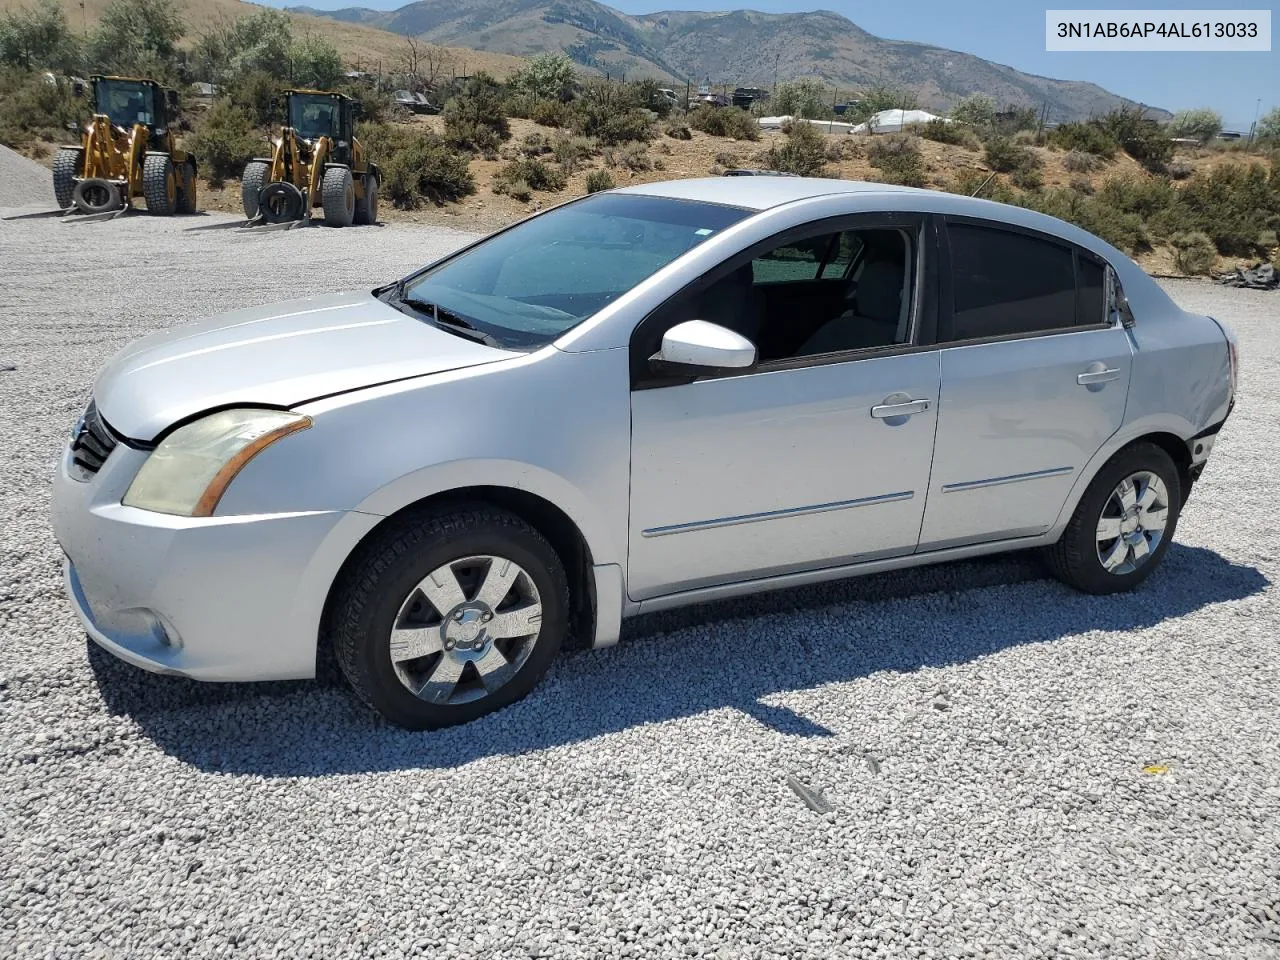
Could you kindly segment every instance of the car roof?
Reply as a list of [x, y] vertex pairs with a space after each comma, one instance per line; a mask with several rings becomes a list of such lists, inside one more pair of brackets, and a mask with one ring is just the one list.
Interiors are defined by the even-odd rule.
[[717, 203], [760, 211], [794, 201], [833, 194], [856, 193], [928, 194], [934, 192], [874, 182], [786, 176], [757, 175], [736, 177], [708, 177], [648, 183], [620, 188], [617, 192]]

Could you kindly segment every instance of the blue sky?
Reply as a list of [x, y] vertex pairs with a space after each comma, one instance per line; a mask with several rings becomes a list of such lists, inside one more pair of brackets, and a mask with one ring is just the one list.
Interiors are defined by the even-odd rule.
[[[767, 0], [613, 0], [608, 5], [635, 14], [674, 9], [723, 10], [747, 8], [771, 12], [793, 12], [819, 8], [837, 11], [869, 32], [882, 37], [925, 43], [974, 54], [1028, 72], [1057, 78], [1090, 81], [1123, 96], [1172, 110], [1208, 105], [1222, 113], [1229, 129], [1248, 130], [1260, 97], [1262, 113], [1280, 104], [1280, 56], [1274, 35], [1279, 24], [1273, 22], [1273, 51], [1246, 53], [1113, 53], [1045, 52], [1045, 9], [1127, 9], [1156, 8], [1151, 2], [1106, 3], [1099, 0], [1051, 0], [1045, 3], [1029, 3], [1024, 0], [901, 0], [871, 3], [848, 0], [821, 0], [812, 4]], [[1162, 0], [1159, 9], [1214, 9], [1269, 8], [1257, 0], [1227, 2]], [[332, 8], [362, 5], [386, 10], [402, 6], [408, 0], [310, 0], [311, 6]]]

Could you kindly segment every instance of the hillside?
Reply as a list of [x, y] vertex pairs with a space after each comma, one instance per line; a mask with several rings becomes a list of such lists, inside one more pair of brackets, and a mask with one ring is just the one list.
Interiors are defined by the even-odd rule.
[[[333, 41], [348, 65], [377, 72], [380, 60], [383, 69], [392, 69], [405, 47], [405, 38], [373, 25], [365, 25], [311, 15], [291, 9], [288, 13], [296, 35], [319, 34]], [[183, 44], [188, 45], [205, 29], [218, 20], [248, 15], [263, 8], [259, 5], [238, 0], [175, 0], [187, 28]], [[502, 79], [520, 66], [520, 59], [498, 52], [491, 52], [451, 47], [444, 52], [455, 71], [462, 74], [484, 69]], [[78, 0], [60, 0], [73, 30], [80, 31], [95, 24], [110, 0], [84, 0], [83, 11]], [[19, 7], [30, 0], [0, 0], [0, 10]]]
[[[1080, 119], [1132, 103], [1094, 84], [1035, 76], [967, 54], [925, 45], [877, 38], [840, 15], [827, 11], [769, 14], [750, 11], [716, 12], [674, 11], [631, 17], [593, 0], [419, 0], [391, 12], [352, 8], [335, 11], [290, 8], [352, 25], [375, 26], [400, 34], [414, 34], [435, 42], [524, 56], [559, 49], [586, 67], [618, 74], [655, 76], [671, 80], [771, 87], [776, 63], [779, 78], [814, 75], [851, 92], [880, 82], [913, 89], [926, 109], [944, 110], [965, 94], [984, 91], [1002, 104], [1048, 106], [1050, 120]], [[1152, 110], [1161, 120], [1169, 117], [1164, 111]]]

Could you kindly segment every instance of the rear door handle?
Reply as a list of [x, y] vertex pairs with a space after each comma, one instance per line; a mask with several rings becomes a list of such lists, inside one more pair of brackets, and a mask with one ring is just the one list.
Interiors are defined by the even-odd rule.
[[1076, 379], [1079, 385], [1086, 385], [1099, 384], [1113, 381], [1119, 379], [1121, 375], [1121, 371], [1117, 368], [1105, 368], [1098, 370], [1091, 370], [1078, 374]]
[[872, 407], [870, 413], [873, 418], [882, 419], [910, 416], [928, 411], [930, 402], [927, 398], [878, 404]]

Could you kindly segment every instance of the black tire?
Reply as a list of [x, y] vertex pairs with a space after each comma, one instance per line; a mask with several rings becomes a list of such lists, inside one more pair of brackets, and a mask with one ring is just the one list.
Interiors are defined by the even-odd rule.
[[[534, 688], [560, 649], [569, 628], [569, 594], [562, 562], [545, 538], [516, 515], [482, 504], [456, 504], [417, 513], [371, 537], [350, 559], [334, 588], [321, 641], [330, 644], [338, 663], [357, 695], [393, 724], [410, 729], [434, 729], [467, 722], [520, 700]], [[391, 631], [406, 601], [429, 574], [447, 564], [476, 556], [506, 557], [524, 570], [536, 588], [543, 617], [527, 657], [501, 686], [468, 702], [436, 704], [419, 698], [399, 679], [390, 648]], [[448, 654], [439, 651], [426, 655], [426, 671]]]
[[144, 156], [142, 181], [144, 198], [150, 214], [160, 216], [170, 216], [176, 211], [178, 203], [179, 183], [178, 172], [169, 154], [148, 154]]
[[377, 223], [378, 211], [378, 180], [372, 173], [368, 173], [363, 176], [364, 190], [364, 196], [356, 200], [354, 214], [354, 222], [359, 225], [371, 225]]
[[260, 194], [267, 181], [270, 171], [270, 163], [255, 160], [247, 163], [244, 169], [241, 180], [242, 202], [246, 218], [251, 220], [258, 216], [259, 210]]
[[77, 182], [73, 190], [72, 200], [76, 208], [86, 214], [98, 214], [122, 209], [123, 199], [120, 184], [99, 178], [91, 178]]
[[326, 169], [322, 183], [321, 196], [326, 225], [337, 227], [349, 226], [353, 223], [355, 211], [355, 189], [351, 171], [348, 167], [335, 166]]
[[[1137, 442], [1119, 451], [1097, 474], [1086, 490], [1059, 541], [1042, 552], [1050, 570], [1057, 579], [1086, 593], [1102, 595], [1125, 591], [1136, 587], [1156, 569], [1173, 539], [1183, 499], [1179, 472], [1167, 452], [1152, 443]], [[1136, 569], [1118, 573], [1107, 570], [1100, 556], [1098, 528], [1113, 491], [1126, 478], [1142, 472], [1154, 474], [1161, 480], [1167, 493], [1167, 518], [1158, 544]]]
[[191, 215], [198, 212], [198, 184], [196, 168], [191, 162], [182, 164], [178, 198], [177, 213], [185, 215]]
[[299, 189], [291, 183], [276, 181], [265, 186], [259, 195], [259, 212], [266, 223], [282, 223], [296, 221], [303, 217], [307, 202]]
[[59, 207], [65, 210], [72, 205], [75, 186], [75, 178], [82, 173], [84, 148], [74, 147], [61, 147], [54, 158], [52, 170], [55, 199]]

